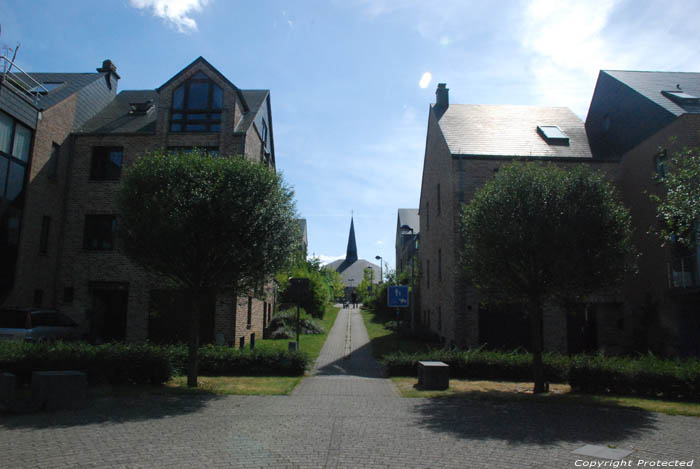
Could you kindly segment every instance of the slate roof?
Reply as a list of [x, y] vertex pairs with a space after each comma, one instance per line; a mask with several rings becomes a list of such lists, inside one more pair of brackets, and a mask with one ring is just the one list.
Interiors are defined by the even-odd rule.
[[[364, 277], [364, 272], [367, 267], [372, 268], [374, 272], [374, 283], [378, 283], [381, 275], [380, 268], [379, 266], [364, 259], [359, 259], [352, 262], [345, 259], [341, 259], [327, 264], [326, 267], [339, 273], [342, 279], [344, 286], [348, 287], [352, 286], [357, 287]], [[350, 279], [354, 279], [354, 281], [350, 283]]]
[[414, 229], [413, 233], [417, 235], [420, 231], [420, 219], [418, 209], [413, 208], [409, 209], [405, 208], [403, 209], [399, 208], [398, 211], [398, 228], [404, 225], [407, 225]]
[[[592, 158], [583, 121], [566, 107], [551, 107], [531, 106], [450, 104], [439, 119], [439, 124], [450, 151], [454, 155], [498, 157], [568, 158]], [[548, 144], [537, 132], [538, 125], [556, 125], [569, 136], [569, 146]]]
[[39, 109], [47, 109], [88, 85], [99, 79], [104, 79], [104, 73], [28, 73], [32, 78], [40, 83], [62, 83], [62, 85], [50, 91], [44, 95], [40, 95], [38, 102]]
[[[115, 133], [154, 133], [156, 126], [156, 112], [158, 101], [158, 93], [154, 90], [131, 90], [120, 92], [106, 107], [81, 127], [78, 132], [102, 134]], [[153, 107], [147, 114], [130, 114], [130, 103], [142, 103], [153, 99]]]
[[249, 112], [247, 112], [239, 122], [234, 131], [236, 132], [245, 133], [250, 127], [269, 94], [269, 90], [240, 90], [244, 97], [249, 107]]
[[[154, 133], [156, 124], [157, 108], [159, 98], [157, 90], [126, 90], [120, 92], [110, 104], [81, 127], [79, 133], [107, 134], [112, 133]], [[243, 117], [236, 128], [236, 132], [246, 132], [250, 127], [269, 93], [269, 90], [241, 90], [247, 97], [250, 110]], [[153, 99], [153, 108], [146, 115], [130, 114], [130, 103], [146, 102]]]
[[700, 105], [680, 105], [662, 94], [662, 91], [678, 91], [677, 84], [681, 91], [700, 98], [700, 73], [688, 72], [669, 72], [604, 70], [601, 72], [611, 76], [676, 116], [686, 113], [700, 113]]

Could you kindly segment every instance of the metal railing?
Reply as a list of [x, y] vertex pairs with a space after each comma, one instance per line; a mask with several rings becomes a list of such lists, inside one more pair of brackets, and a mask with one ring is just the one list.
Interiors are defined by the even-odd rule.
[[0, 85], [6, 86], [11, 89], [37, 107], [41, 95], [49, 92], [49, 90], [23, 70], [9, 58], [4, 55], [0, 57]]

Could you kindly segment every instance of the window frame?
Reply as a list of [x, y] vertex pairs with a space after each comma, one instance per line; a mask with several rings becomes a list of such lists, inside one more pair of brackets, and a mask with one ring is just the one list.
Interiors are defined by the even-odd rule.
[[[117, 216], [113, 214], [86, 214], [84, 222], [83, 241], [83, 249], [90, 251], [113, 251], [115, 248]], [[95, 225], [101, 222], [106, 222], [108, 219], [111, 224], [109, 239], [105, 238], [98, 238], [99, 235], [107, 232], [106, 225], [100, 227]], [[92, 242], [93, 238], [97, 241], [96, 245]], [[103, 229], [104, 233], [100, 233]]]
[[[169, 132], [174, 133], [205, 133], [220, 132], [222, 119], [224, 94], [224, 89], [220, 86], [205, 73], [200, 70], [179, 85], [178, 87], [174, 88], [171, 94], [171, 105], [168, 126]], [[204, 109], [188, 109], [188, 103], [192, 84], [200, 84], [203, 83], [208, 83], [207, 100], [207, 107]], [[176, 109], [174, 106], [175, 101], [174, 94], [183, 87], [182, 109]], [[221, 107], [217, 108], [213, 107], [214, 103], [214, 96], [216, 87], [221, 90]], [[186, 129], [190, 125], [201, 125], [205, 127], [204, 129]], [[205, 117], [201, 119], [192, 119], [187, 117], [196, 115]], [[176, 125], [180, 126], [179, 130], [173, 130]], [[178, 120], [173, 117], [177, 115], [181, 115]], [[200, 74], [204, 75], [206, 79], [197, 76]], [[214, 115], [218, 115], [218, 118], [213, 118]]]
[[[92, 148], [92, 152], [89, 177], [90, 181], [119, 181], [121, 176], [121, 171], [123, 167], [124, 159], [124, 152], [122, 146], [96, 146]], [[110, 169], [111, 154], [118, 151], [121, 155], [118, 170]], [[99, 161], [98, 158], [105, 158], [105, 161]]]

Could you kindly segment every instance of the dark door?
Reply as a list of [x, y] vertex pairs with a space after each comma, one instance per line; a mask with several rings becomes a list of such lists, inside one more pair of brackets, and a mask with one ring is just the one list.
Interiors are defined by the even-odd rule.
[[567, 311], [567, 350], [569, 354], [586, 353], [590, 353], [597, 350], [597, 332], [596, 309], [596, 305], [581, 305]]
[[124, 341], [126, 337], [126, 333], [128, 298], [128, 286], [120, 283], [102, 283], [91, 286], [91, 289], [93, 301], [93, 305], [90, 317], [90, 338], [97, 343], [102, 343], [112, 341]]

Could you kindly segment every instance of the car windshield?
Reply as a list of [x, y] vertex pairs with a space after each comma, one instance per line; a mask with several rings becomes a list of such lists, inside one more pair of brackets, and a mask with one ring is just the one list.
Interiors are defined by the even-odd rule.
[[0, 328], [5, 328], [24, 329], [27, 324], [27, 311], [7, 310], [0, 310]]

